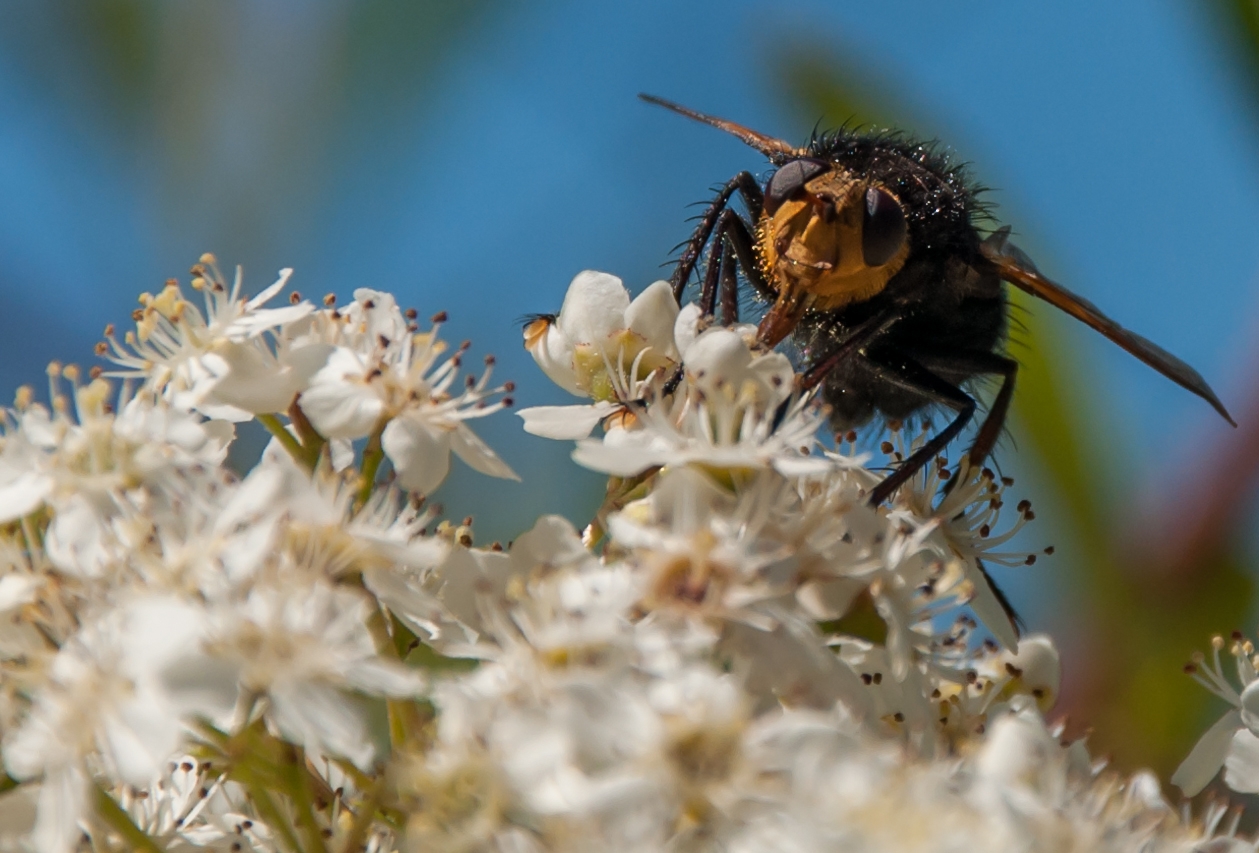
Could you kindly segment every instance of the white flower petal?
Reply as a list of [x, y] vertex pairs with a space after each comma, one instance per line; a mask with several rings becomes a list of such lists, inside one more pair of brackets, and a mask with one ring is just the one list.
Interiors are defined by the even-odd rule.
[[803, 455], [798, 457], [790, 457], [776, 456], [772, 461], [772, 467], [779, 473], [786, 477], [807, 477], [824, 475], [834, 470], [834, 462], [824, 457]]
[[125, 663], [128, 673], [139, 678], [147, 677], [169, 666], [172, 662], [200, 652], [208, 621], [204, 609], [174, 596], [155, 596], [132, 601], [125, 609], [126, 621], [122, 644]]
[[182, 726], [173, 708], [157, 693], [144, 692], [137, 695], [133, 701], [119, 706], [117, 720], [106, 715], [102, 720], [102, 751], [109, 755], [120, 778], [128, 784], [143, 788], [159, 773], [168, 758], [179, 745]]
[[1240, 707], [1242, 723], [1253, 733], [1259, 736], [1259, 679], [1245, 686], [1240, 696]]
[[688, 373], [700, 378], [702, 387], [709, 388], [718, 381], [728, 382], [740, 380], [752, 362], [753, 356], [746, 343], [738, 334], [723, 327], [714, 327], [702, 332], [682, 354]]
[[377, 344], [382, 338], [392, 343], [401, 341], [408, 336], [407, 323], [392, 294], [368, 288], [359, 288], [354, 291], [355, 303], [352, 308], [360, 310], [364, 323], [362, 331], [363, 337], [373, 345]]
[[[1031, 634], [1021, 639], [1016, 649], [1008, 647], [1010, 651], [1000, 656], [1005, 665], [1012, 666], [1018, 671], [1024, 688], [1034, 693], [1042, 712], [1047, 712], [1053, 705], [1059, 693], [1061, 678], [1061, 662], [1059, 654], [1050, 637], [1043, 634]], [[1004, 623], [1008, 624], [1008, 618], [1003, 618]]]
[[312, 755], [330, 754], [347, 758], [362, 770], [369, 770], [376, 749], [370, 738], [363, 706], [333, 688], [306, 682], [296, 684], [273, 687], [271, 693], [272, 717], [286, 738], [301, 745]]
[[419, 695], [425, 688], [425, 680], [418, 672], [409, 669], [399, 663], [386, 660], [369, 659], [358, 662], [347, 675], [348, 684], [368, 694], [395, 697], [409, 697]]
[[75, 848], [82, 833], [78, 822], [88, 815], [89, 780], [77, 764], [58, 768], [46, 775], [40, 787], [37, 818], [31, 839], [37, 853], [68, 853]]
[[280, 366], [271, 356], [252, 344], [224, 344], [205, 360], [206, 366], [220, 378], [209, 391], [204, 403], [235, 407], [252, 413], [263, 414], [286, 410], [300, 389], [290, 376], [285, 375]]
[[1242, 728], [1233, 735], [1224, 764], [1225, 772], [1224, 781], [1233, 790], [1239, 793], [1259, 793], [1259, 738], [1248, 729]]
[[307, 302], [279, 308], [254, 310], [233, 322], [227, 331], [227, 340], [242, 342], [247, 339], [256, 337], [266, 330], [295, 322], [305, 317], [314, 311], [314, 306]]
[[402, 487], [426, 495], [430, 494], [441, 484], [448, 472], [450, 464], [449, 457], [451, 441], [451, 432], [444, 430], [433, 431], [425, 424], [417, 419], [402, 417], [391, 420], [382, 433], [382, 447], [397, 471], [398, 481]]
[[1000, 787], [1036, 789], [1049, 768], [1048, 761], [1056, 746], [1039, 719], [1033, 722], [1016, 715], [1006, 715], [996, 720], [986, 738], [977, 761], [977, 768], [988, 783]]
[[111, 541], [106, 529], [106, 522], [87, 498], [81, 495], [75, 495], [65, 502], [57, 506], [45, 540], [45, 546], [49, 560], [60, 570], [73, 575], [90, 578], [99, 576], [111, 557], [110, 548]]
[[557, 385], [572, 394], [581, 397], [588, 396], [579, 384], [575, 367], [575, 352], [573, 342], [552, 322], [529, 350], [535, 361], [549, 378]]
[[160, 672], [158, 684], [178, 712], [185, 717], [206, 718], [220, 726], [227, 725], [239, 697], [240, 667], [234, 662], [201, 655], [191, 655], [174, 660]]
[[[279, 269], [277, 280], [265, 288], [249, 300], [245, 306], [249, 309], [256, 309], [263, 305], [285, 288], [293, 273], [293, 268], [286, 268]], [[238, 266], [237, 274], [239, 279], [241, 270]]]
[[524, 430], [531, 434], [558, 440], [577, 440], [587, 438], [603, 418], [617, 410], [618, 404], [607, 401], [601, 401], [588, 406], [544, 406], [525, 408], [516, 413], [524, 422]]
[[475, 470], [486, 475], [519, 481], [519, 476], [478, 436], [465, 424], [460, 423], [455, 426], [450, 437], [450, 447], [459, 458]]
[[366, 437], [376, 425], [384, 410], [383, 402], [375, 389], [366, 380], [367, 370], [356, 353], [346, 347], [339, 347], [329, 355], [324, 366], [311, 378], [310, 385], [301, 395], [299, 402], [303, 412], [322, 436], [329, 439], [352, 439]]
[[595, 471], [623, 477], [634, 476], [654, 466], [664, 464], [669, 461], [668, 449], [653, 447], [650, 436], [623, 430], [613, 430], [606, 435], [603, 440], [589, 439], [579, 441], [572, 454], [572, 459], [578, 464]]
[[0, 577], [0, 612], [8, 611], [35, 600], [36, 594], [43, 582], [35, 576], [15, 573]]
[[1170, 781], [1181, 789], [1186, 796], [1195, 796], [1213, 779], [1223, 765], [1228, 754], [1234, 735], [1242, 726], [1240, 712], [1231, 709], [1203, 735], [1172, 776]]
[[700, 333], [699, 327], [702, 314], [699, 305], [695, 303], [689, 303], [680, 309], [675, 321], [673, 333], [677, 352], [685, 354], [694, 343]]
[[625, 327], [624, 318], [631, 301], [628, 292], [619, 278], [606, 273], [588, 270], [580, 273], [571, 282], [557, 321], [558, 328], [575, 344], [601, 343], [611, 334]]
[[755, 357], [749, 366], [750, 373], [757, 378], [762, 388], [770, 390], [772, 405], [776, 406], [789, 398], [795, 387], [795, 373], [787, 356], [778, 352], [772, 352]]
[[437, 573], [444, 579], [441, 589], [441, 599], [451, 614], [466, 625], [478, 630], [482, 629], [479, 600], [496, 600], [516, 572], [528, 569], [513, 562], [508, 554], [458, 548], [452, 550]]
[[441, 632], [446, 613], [441, 603], [434, 594], [411, 583], [391, 567], [367, 570], [363, 573], [364, 584], [369, 591], [396, 616], [424, 639], [436, 639]]
[[579, 535], [570, 522], [561, 516], [547, 515], [539, 518], [531, 529], [517, 538], [512, 547], [510, 554], [512, 560], [531, 567], [537, 565], [555, 566], [579, 563], [591, 559], [592, 555], [582, 543]]
[[54, 483], [53, 479], [45, 474], [37, 471], [4, 471], [0, 468], [0, 477], [3, 481], [0, 485], [0, 522], [9, 522], [29, 514], [42, 505], [53, 489]]
[[330, 459], [333, 471], [341, 472], [353, 465], [356, 459], [356, 454], [352, 442], [344, 439], [334, 439], [329, 441]]
[[671, 285], [666, 281], [656, 281], [636, 297], [627, 308], [624, 317], [626, 328], [644, 338], [647, 344], [659, 354], [677, 360], [677, 350], [674, 344], [674, 327], [679, 314], [679, 308], [673, 297]]

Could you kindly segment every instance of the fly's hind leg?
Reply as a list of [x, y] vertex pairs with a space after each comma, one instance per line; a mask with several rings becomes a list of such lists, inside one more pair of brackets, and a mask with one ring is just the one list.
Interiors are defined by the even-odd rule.
[[884, 353], [876, 357], [865, 356], [869, 366], [879, 379], [956, 411], [957, 415], [953, 420], [904, 461], [872, 491], [869, 503], [874, 506], [883, 503], [901, 486], [938, 455], [965, 427], [973, 417], [977, 406], [976, 401], [970, 395], [912, 359], [894, 354]]
[[973, 352], [923, 358], [921, 362], [930, 369], [947, 373], [955, 373], [971, 375], [996, 375], [1002, 377], [1002, 383], [977, 433], [969, 453], [969, 460], [972, 466], [980, 466], [988, 457], [1001, 433], [1008, 415], [1014, 391], [1018, 362], [1006, 356], [988, 352]]
[[[934, 369], [973, 375], [1002, 375], [1002, 383], [968, 453], [972, 469], [981, 466], [991, 452], [1004, 426], [1012, 399], [1018, 366], [1014, 359], [991, 352], [975, 352], [923, 360]], [[976, 563], [985, 580], [1010, 622], [1016, 636], [1022, 635], [1023, 621], [1012, 604], [978, 558]], [[945, 487], [946, 491], [954, 488], [961, 471], [960, 465]]]

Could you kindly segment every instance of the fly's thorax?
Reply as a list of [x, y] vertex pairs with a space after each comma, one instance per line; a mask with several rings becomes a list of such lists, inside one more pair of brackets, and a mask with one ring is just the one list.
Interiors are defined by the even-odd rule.
[[887, 190], [861, 179], [848, 170], [834, 168], [808, 181], [796, 192], [776, 206], [767, 206], [758, 223], [757, 243], [766, 280], [781, 296], [788, 292], [809, 303], [813, 310], [832, 310], [874, 297], [903, 266], [911, 249], [898, 199]]

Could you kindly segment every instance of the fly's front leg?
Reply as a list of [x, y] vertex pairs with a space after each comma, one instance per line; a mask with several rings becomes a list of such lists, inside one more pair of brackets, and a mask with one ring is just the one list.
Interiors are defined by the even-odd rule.
[[827, 375], [840, 364], [851, 358], [856, 357], [868, 346], [889, 329], [902, 317], [898, 310], [887, 310], [876, 314], [850, 329], [841, 341], [817, 360], [798, 378], [797, 383], [801, 390], [806, 391], [815, 387], [825, 379]]
[[750, 216], [755, 220], [759, 218], [763, 205], [763, 193], [755, 178], [748, 171], [742, 171], [725, 184], [700, 218], [699, 224], [682, 252], [670, 281], [674, 296], [680, 306], [682, 302], [682, 294], [706, 245], [712, 236], [722, 213], [727, 210], [730, 199], [735, 192], [739, 192], [748, 208]]
[[736, 211], [727, 208], [720, 216], [706, 261], [699, 303], [702, 316], [711, 317], [715, 315], [718, 299], [721, 307], [721, 323], [728, 326], [738, 322], [738, 275], [741, 270], [753, 288], [762, 294], [772, 293], [760, 270], [749, 226]]

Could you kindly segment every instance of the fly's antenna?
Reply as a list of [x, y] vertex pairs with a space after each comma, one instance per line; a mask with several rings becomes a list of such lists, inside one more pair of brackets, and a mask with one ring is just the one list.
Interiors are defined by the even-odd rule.
[[797, 148], [786, 141], [771, 137], [730, 121], [703, 114], [656, 96], [640, 93], [638, 97], [646, 102], [660, 106], [679, 114], [734, 135], [746, 144], [762, 153], [774, 164], [780, 165], [788, 160], [808, 154], [806, 150]]

